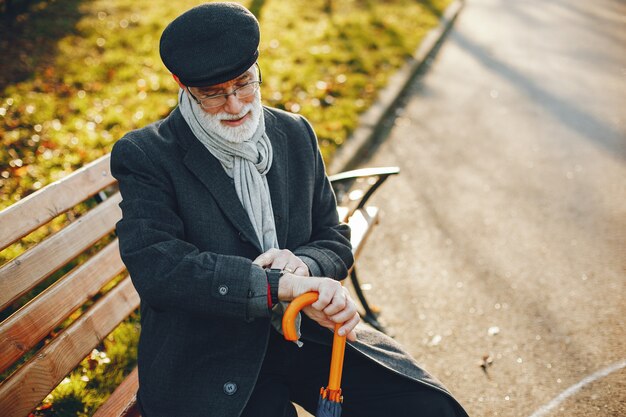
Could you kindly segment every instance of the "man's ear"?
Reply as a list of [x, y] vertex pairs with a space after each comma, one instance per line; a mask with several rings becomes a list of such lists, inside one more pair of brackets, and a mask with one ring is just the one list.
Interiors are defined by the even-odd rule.
[[180, 87], [180, 88], [184, 89], [186, 88], [185, 85], [182, 84], [178, 77], [174, 74], [172, 74], [172, 76], [173, 78]]

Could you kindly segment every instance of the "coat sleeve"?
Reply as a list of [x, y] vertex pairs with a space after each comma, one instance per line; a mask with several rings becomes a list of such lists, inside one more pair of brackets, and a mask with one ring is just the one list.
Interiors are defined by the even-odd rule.
[[111, 159], [111, 172], [118, 181], [123, 200], [120, 204], [122, 219], [115, 225], [120, 247], [120, 253], [142, 302], [157, 310], [175, 310], [203, 316], [224, 316], [248, 321], [260, 317], [270, 317], [267, 305], [267, 282], [265, 272], [246, 257], [229, 256], [202, 251], [184, 239], [184, 224], [177, 212], [176, 198], [172, 185], [165, 174], [152, 161], [147, 154], [133, 139], [132, 134], [119, 140], [113, 148]]
[[309, 267], [312, 276], [322, 276], [342, 280], [346, 277], [354, 262], [350, 241], [350, 230], [348, 225], [339, 222], [335, 196], [325, 172], [325, 167], [314, 131], [306, 119], [300, 118], [308, 134], [315, 154], [315, 177], [312, 213], [313, 224], [311, 237], [308, 243], [295, 249], [294, 254], [302, 259]]

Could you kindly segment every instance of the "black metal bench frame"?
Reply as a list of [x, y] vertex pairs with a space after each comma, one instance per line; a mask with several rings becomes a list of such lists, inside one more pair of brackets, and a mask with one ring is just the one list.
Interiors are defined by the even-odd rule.
[[[395, 167], [367, 168], [348, 171], [329, 176], [330, 181], [336, 194], [338, 203], [346, 200], [350, 200], [349, 195], [355, 183], [360, 180], [368, 180], [365, 189], [362, 195], [355, 199], [356, 200], [348, 204], [348, 210], [344, 217], [345, 220], [352, 218], [358, 210], [366, 210], [366, 204], [376, 191], [390, 176], [399, 174], [400, 168]], [[356, 294], [364, 312], [362, 319], [373, 327], [382, 332], [386, 333], [384, 326], [377, 320], [381, 310], [371, 306], [364, 294], [356, 270], [356, 265], [350, 271], [350, 280]], [[378, 217], [374, 221], [378, 223]]]

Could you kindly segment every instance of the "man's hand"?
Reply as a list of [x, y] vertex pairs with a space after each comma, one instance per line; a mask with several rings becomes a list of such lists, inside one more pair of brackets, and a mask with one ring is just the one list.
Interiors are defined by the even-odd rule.
[[333, 329], [336, 323], [344, 324], [339, 328], [339, 335], [347, 335], [348, 340], [356, 341], [356, 334], [354, 329], [360, 320], [356, 305], [345, 288], [337, 281], [330, 278], [312, 277], [306, 279], [290, 274], [286, 274], [280, 279], [278, 296], [280, 301], [290, 301], [302, 294], [312, 291], [318, 292], [319, 296], [316, 302], [302, 310], [306, 315], [322, 326]]
[[300, 276], [309, 276], [309, 270], [307, 265], [299, 258], [290, 251], [286, 249], [279, 250], [279, 249], [272, 248], [259, 256], [252, 262], [264, 268], [268, 268], [279, 269], [292, 274]]

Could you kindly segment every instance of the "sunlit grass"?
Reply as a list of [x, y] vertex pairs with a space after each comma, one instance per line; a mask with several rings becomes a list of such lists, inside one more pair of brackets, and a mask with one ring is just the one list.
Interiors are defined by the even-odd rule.
[[[201, 2], [188, 0], [139, 2], [130, 0], [107, 0], [59, 2], [44, 0], [33, 3], [37, 11], [23, 14], [20, 20], [29, 27], [27, 34], [37, 40], [30, 43], [35, 55], [18, 55], [7, 42], [1, 43], [4, 63], [16, 62], [20, 57], [33, 67], [26, 70], [22, 81], [9, 84], [0, 94], [0, 137], [3, 145], [0, 154], [0, 209], [110, 151], [113, 143], [129, 130], [141, 127], [166, 115], [175, 105], [176, 86], [158, 57], [158, 40], [165, 25], [176, 15]], [[438, 23], [438, 15], [451, 0], [390, 0], [386, 1], [354, 0], [331, 1], [325, 0], [257, 0], [240, 2], [258, 11], [262, 29], [260, 65], [264, 74], [263, 97], [267, 104], [302, 114], [311, 120], [319, 137], [326, 160], [330, 160], [336, 147], [343, 143], [356, 126], [358, 115], [370, 105], [391, 74], [400, 67], [415, 49], [426, 32]], [[42, 46], [53, 32], [58, 40], [47, 46], [49, 58], [37, 60], [37, 54], [44, 56]], [[53, 31], [56, 25], [64, 30], [61, 34]], [[62, 8], [77, 7], [77, 11]]]

